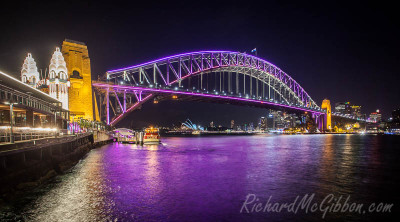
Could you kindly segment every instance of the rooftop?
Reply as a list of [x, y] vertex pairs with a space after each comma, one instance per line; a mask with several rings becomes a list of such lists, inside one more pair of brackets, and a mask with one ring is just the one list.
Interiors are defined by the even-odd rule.
[[50, 103], [61, 103], [60, 101], [41, 91], [28, 85], [17, 79], [7, 74], [0, 71], [0, 84], [11, 88], [22, 93], [31, 93], [31, 95], [37, 98], [41, 99]]

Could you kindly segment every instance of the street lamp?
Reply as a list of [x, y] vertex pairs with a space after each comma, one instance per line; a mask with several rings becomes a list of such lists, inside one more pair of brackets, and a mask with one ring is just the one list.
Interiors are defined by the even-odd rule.
[[9, 102], [5, 102], [6, 105], [7, 103], [10, 107], [10, 143], [14, 143], [15, 141], [14, 142], [13, 127], [13, 121], [14, 117], [13, 112], [13, 107], [15, 104], [19, 104], [17, 103]]

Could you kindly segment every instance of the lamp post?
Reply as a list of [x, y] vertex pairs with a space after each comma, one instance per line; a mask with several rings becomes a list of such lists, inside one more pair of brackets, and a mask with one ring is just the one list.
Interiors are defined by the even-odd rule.
[[13, 129], [13, 121], [14, 117], [13, 112], [13, 108], [14, 104], [18, 104], [16, 103], [10, 102], [6, 102], [6, 104], [9, 104], [10, 108], [10, 143], [14, 143], [15, 142], [14, 138]]
[[10, 104], [10, 143], [14, 143], [15, 141], [14, 142], [13, 127], [13, 119], [14, 115], [13, 114], [13, 105], [15, 104], [11, 103]]

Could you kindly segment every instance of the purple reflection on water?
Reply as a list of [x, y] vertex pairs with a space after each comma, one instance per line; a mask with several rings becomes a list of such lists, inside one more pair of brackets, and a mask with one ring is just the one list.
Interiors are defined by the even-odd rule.
[[[292, 202], [297, 195], [316, 193], [316, 199], [321, 199], [329, 193], [339, 194], [352, 194], [355, 198], [364, 196], [355, 193], [356, 189], [365, 178], [353, 177], [361, 172], [363, 167], [367, 167], [370, 151], [366, 144], [354, 144], [355, 136], [315, 135], [311, 136], [275, 136], [184, 138], [165, 138], [160, 146], [142, 146], [119, 144], [115, 144], [101, 150], [104, 154], [104, 169], [110, 189], [119, 191], [108, 196], [109, 200], [115, 203], [116, 208], [112, 211], [115, 218], [135, 218], [141, 220], [186, 220], [190, 218], [194, 220], [246, 220], [267, 218], [272, 220], [289, 219], [299, 219], [297, 215], [287, 213], [253, 214], [239, 214], [240, 210], [247, 194], [256, 194], [259, 199], [265, 202], [272, 195], [273, 201], [281, 203]], [[303, 215], [310, 219], [319, 219], [321, 214]]]
[[[276, 221], [320, 221], [323, 213], [263, 213], [241, 214], [240, 210], [248, 194], [255, 194], [264, 204], [270, 196], [273, 203], [292, 203], [296, 196], [315, 193], [315, 201], [321, 201], [327, 194], [342, 195], [350, 195], [353, 202], [368, 204], [372, 202], [399, 203], [399, 197], [393, 194], [399, 183], [399, 137], [347, 135], [306, 135], [278, 136], [258, 135], [256, 136], [235, 136], [175, 138], [162, 138], [162, 144], [155, 146], [142, 146], [114, 143], [91, 151], [86, 158], [68, 173], [57, 178], [55, 182], [25, 195], [26, 200], [17, 203], [4, 214], [0, 214], [0, 219], [9, 214], [20, 216], [26, 219], [39, 221], [47, 218], [63, 221], [94, 221], [98, 220], [153, 221], [257, 221], [261, 220]], [[393, 215], [382, 214], [327, 213], [326, 221], [341, 220], [374, 220]]]

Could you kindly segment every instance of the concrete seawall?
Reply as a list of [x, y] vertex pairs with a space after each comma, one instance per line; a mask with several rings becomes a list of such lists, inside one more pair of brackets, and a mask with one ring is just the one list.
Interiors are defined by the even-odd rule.
[[87, 133], [73, 136], [68, 136], [57, 138], [49, 138], [3, 145], [0, 146], [0, 198], [6, 198], [11, 195], [23, 190], [38, 186], [53, 177], [72, 167], [93, 148], [100, 146], [113, 141], [112, 138], [105, 137], [99, 138], [98, 133], [95, 136], [91, 133]]

